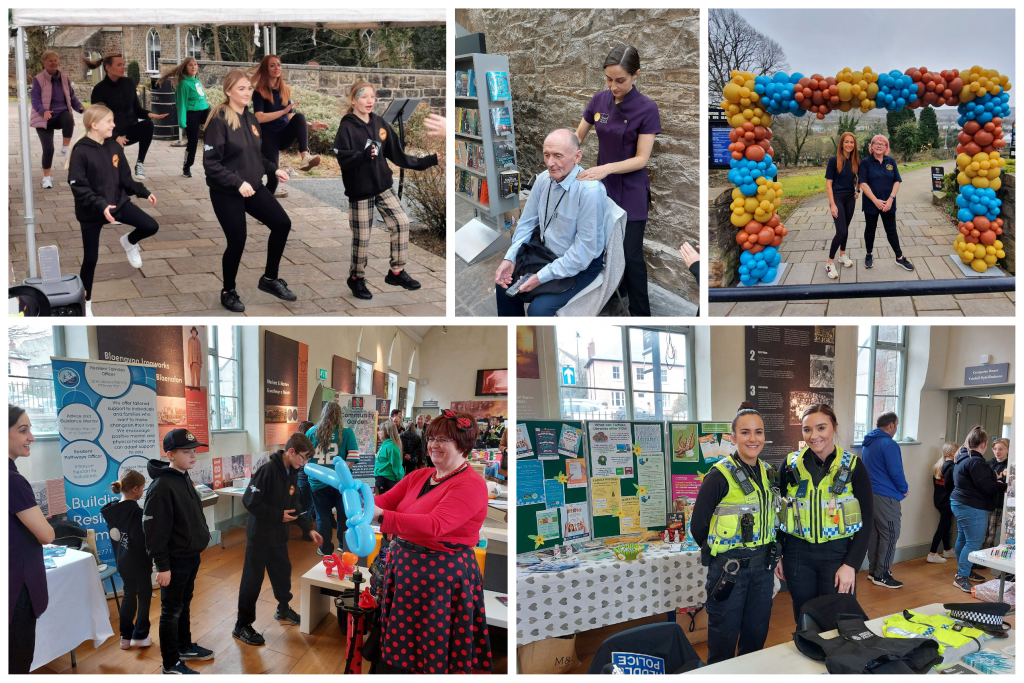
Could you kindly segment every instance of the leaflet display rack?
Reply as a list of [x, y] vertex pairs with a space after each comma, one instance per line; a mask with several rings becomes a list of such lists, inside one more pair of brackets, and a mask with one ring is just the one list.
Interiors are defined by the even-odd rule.
[[[469, 204], [475, 209], [475, 218], [457, 230], [455, 237], [455, 253], [467, 264], [475, 263], [497, 252], [507, 250], [511, 243], [510, 233], [504, 229], [504, 213], [519, 208], [519, 196], [501, 197], [501, 170], [513, 170], [499, 168], [495, 161], [493, 142], [506, 141], [515, 144], [511, 97], [493, 102], [490, 98], [486, 76], [487, 72], [508, 72], [508, 57], [500, 55], [473, 53], [455, 57], [455, 72], [472, 73], [475, 96], [455, 94], [455, 107], [478, 109], [480, 117], [480, 136], [455, 131], [456, 142], [464, 141], [482, 145], [486, 171], [482, 171], [462, 164], [455, 164], [456, 180], [463, 172], [487, 180], [488, 202], [482, 203], [460, 191], [455, 194], [458, 200]], [[508, 107], [512, 131], [498, 137], [491, 126], [491, 107]]]

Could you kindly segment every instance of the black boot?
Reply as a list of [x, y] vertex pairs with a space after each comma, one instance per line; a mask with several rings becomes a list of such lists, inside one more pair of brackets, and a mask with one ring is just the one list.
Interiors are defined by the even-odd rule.
[[365, 282], [365, 278], [360, 278], [350, 277], [347, 281], [348, 286], [354, 295], [358, 298], [366, 300], [372, 299], [372, 295], [366, 286]]

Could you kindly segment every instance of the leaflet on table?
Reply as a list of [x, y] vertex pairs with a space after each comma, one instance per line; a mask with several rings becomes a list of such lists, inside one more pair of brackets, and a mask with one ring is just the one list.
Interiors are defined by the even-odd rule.
[[517, 424], [516, 431], [516, 438], [517, 458], [528, 458], [533, 456], [534, 454], [531, 442], [529, 437], [527, 424]]
[[552, 540], [560, 538], [560, 530], [559, 509], [554, 507], [536, 511], [537, 529], [537, 535], [542, 536], [547, 540]]
[[561, 433], [558, 445], [558, 453], [565, 456], [574, 457], [578, 457], [580, 442], [582, 435], [582, 430], [563, 424], [561, 429]]
[[662, 424], [634, 424], [633, 427], [635, 442], [640, 445], [643, 453], [663, 453], [662, 440]]
[[618, 477], [592, 477], [591, 482], [591, 489], [594, 517], [613, 515], [620, 505], [620, 481]]
[[522, 505], [545, 504], [545, 499], [543, 468], [543, 463], [537, 460], [519, 460], [516, 464], [516, 505]]
[[56, 564], [54, 560], [50, 558], [44, 558], [44, 570], [52, 569], [56, 569]]
[[664, 491], [666, 487], [665, 470], [665, 461], [664, 454], [660, 452], [645, 452], [637, 457], [638, 469], [637, 479], [639, 485], [647, 487], [649, 489], [659, 489]]
[[584, 458], [575, 458], [565, 460], [567, 479], [566, 488], [585, 488], [587, 484], [587, 470]]
[[666, 526], [667, 511], [666, 490], [648, 490], [644, 493], [638, 496], [640, 501], [640, 525], [645, 528]]
[[551, 508], [562, 507], [565, 503], [565, 495], [563, 486], [561, 482], [555, 479], [544, 479], [544, 488], [546, 501], [546, 505]]
[[565, 542], [589, 540], [590, 536], [590, 530], [588, 526], [587, 512], [588, 504], [584, 502], [566, 504], [562, 509], [563, 538]]
[[696, 450], [697, 440], [697, 426], [693, 424], [673, 424], [671, 428], [672, 450], [674, 462], [699, 462], [699, 456]]
[[549, 460], [558, 459], [558, 444], [556, 430], [553, 428], [536, 428], [535, 435], [538, 459], [543, 460]]
[[642, 531], [645, 529], [640, 521], [640, 500], [638, 496], [622, 496], [620, 500], [619, 529], [619, 534], [627, 534]]

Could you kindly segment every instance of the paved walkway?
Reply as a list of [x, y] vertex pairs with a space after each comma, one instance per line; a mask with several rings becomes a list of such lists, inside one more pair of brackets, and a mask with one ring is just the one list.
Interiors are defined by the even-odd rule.
[[[279, 273], [299, 299], [286, 303], [255, 288], [265, 266], [268, 231], [250, 217], [247, 243], [237, 278], [237, 290], [249, 316], [441, 316], [445, 315], [446, 261], [410, 243], [407, 270], [423, 287], [412, 292], [383, 283], [388, 268], [389, 234], [378, 219], [372, 232], [366, 280], [374, 299], [365, 302], [352, 296], [347, 286], [351, 241], [346, 202], [338, 209], [294, 187], [281, 203], [292, 219], [292, 228]], [[143, 267], [139, 271], [130, 266], [118, 241], [121, 234], [131, 229], [114, 225], [103, 232], [92, 297], [95, 316], [236, 315], [220, 306], [221, 260], [226, 242], [210, 203], [199, 149], [191, 180], [181, 177], [183, 149], [155, 140], [147, 156], [145, 185], [158, 197], [157, 208], [135, 201], [160, 223], [158, 235], [142, 242]], [[79, 224], [74, 217], [73, 201], [59, 150], [54, 161], [54, 189], [41, 190], [40, 147], [34, 131], [30, 135], [32, 157], [37, 246], [58, 244], [63, 272], [77, 272], [83, 253]], [[15, 278], [19, 281], [28, 274], [24, 220], [24, 201], [17, 102], [9, 102], [9, 257]], [[130, 146], [126, 154], [133, 166], [138, 152]], [[76, 135], [82, 130], [81, 116], [76, 115]], [[318, 181], [302, 179], [302, 185]]]
[[[966, 277], [949, 258], [957, 231], [944, 214], [931, 204], [930, 167], [904, 173], [898, 198], [897, 225], [902, 252], [916, 268], [911, 273], [897, 265], [880, 221], [876, 230], [873, 269], [864, 268], [864, 216], [858, 204], [847, 245], [847, 254], [855, 264], [847, 269], [837, 262], [840, 278], [831, 281], [826, 274], [828, 250], [835, 231], [826, 193], [805, 200], [786, 222], [788, 233], [781, 249], [782, 261], [788, 264], [780, 285], [817, 284], [950, 279]], [[850, 299], [710, 304], [711, 316], [1015, 316], [1015, 293], [984, 294], [889, 297]]]

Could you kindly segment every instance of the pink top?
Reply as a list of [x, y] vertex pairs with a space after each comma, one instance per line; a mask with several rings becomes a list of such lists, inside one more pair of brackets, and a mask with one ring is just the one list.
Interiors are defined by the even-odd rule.
[[428, 478], [436, 472], [434, 468], [419, 469], [409, 473], [385, 494], [375, 497], [375, 504], [384, 511], [380, 531], [387, 534], [396, 534], [404, 540], [434, 550], [449, 550], [441, 542], [475, 547], [479, 541], [479, 533], [487, 513], [487, 487], [483, 479], [470, 466], [464, 471], [441, 483], [420, 498], [419, 494]]

